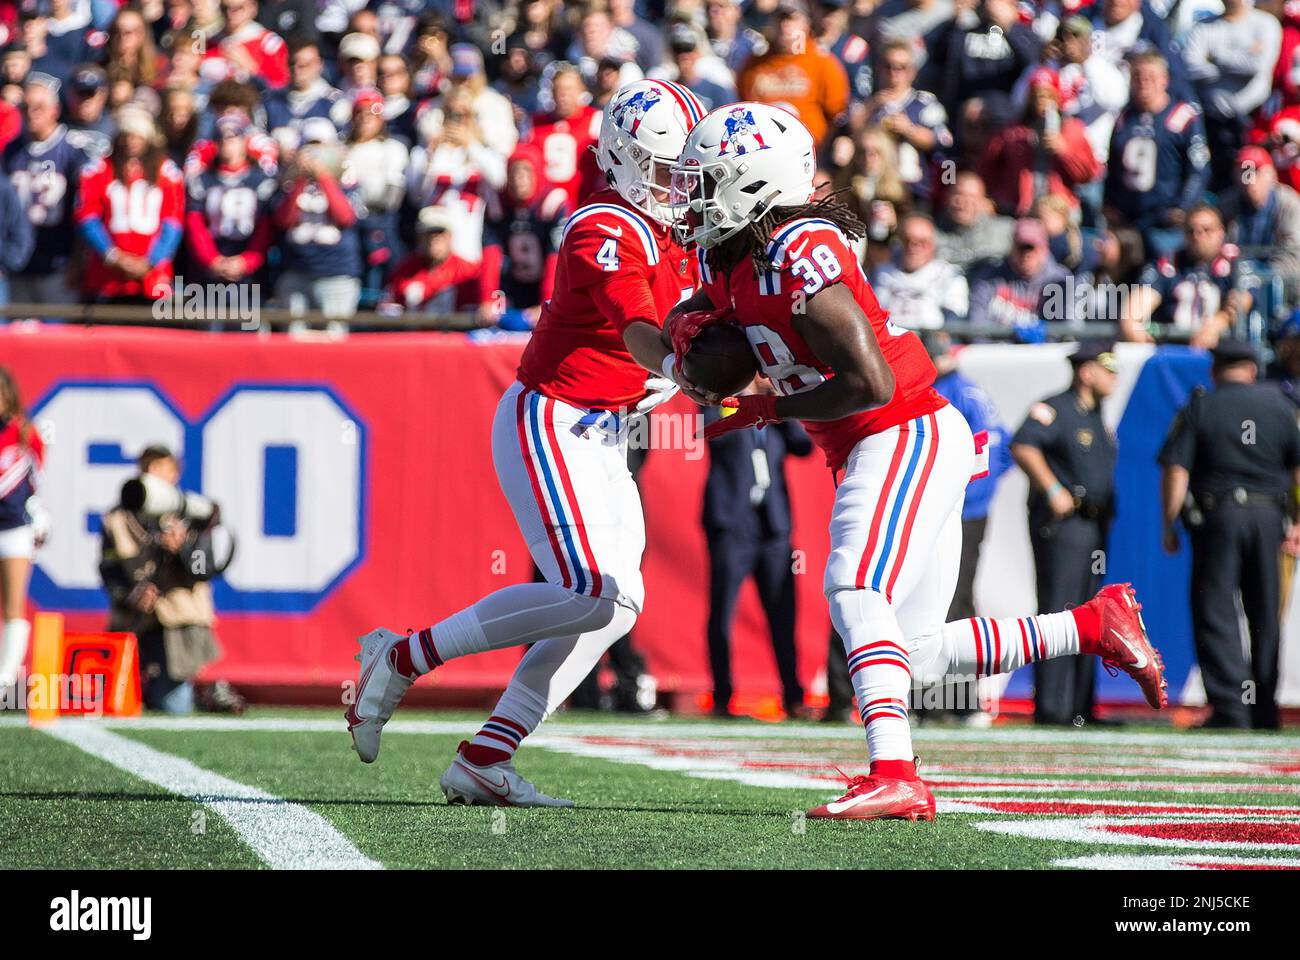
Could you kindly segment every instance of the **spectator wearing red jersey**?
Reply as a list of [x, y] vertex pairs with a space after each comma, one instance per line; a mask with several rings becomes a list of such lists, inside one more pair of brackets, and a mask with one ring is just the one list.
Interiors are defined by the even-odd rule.
[[117, 129], [109, 156], [88, 166], [83, 173], [74, 218], [82, 238], [89, 249], [82, 278], [83, 298], [95, 302], [142, 302], [169, 296], [174, 272], [173, 261], [180, 241], [184, 186], [180, 171], [166, 156], [164, 141], [150, 114], [137, 106], [126, 106], [115, 115]]
[[281, 89], [289, 83], [288, 52], [283, 39], [257, 22], [258, 0], [222, 0], [222, 10], [225, 20], [225, 27], [216, 37], [208, 42], [205, 55], [208, 69], [242, 80], [254, 82], [272, 90]]
[[1028, 212], [1035, 198], [1045, 193], [1061, 194], [1075, 210], [1079, 204], [1074, 188], [1095, 180], [1103, 171], [1087, 138], [1085, 125], [1075, 117], [1061, 115], [1060, 92], [1056, 73], [1049, 68], [1040, 68], [1030, 77], [1028, 102], [1023, 120], [992, 136], [980, 160], [979, 171], [999, 211], [1011, 215], [1022, 216]]
[[544, 175], [549, 182], [564, 189], [568, 197], [570, 209], [576, 209], [589, 194], [600, 187], [594, 152], [588, 148], [596, 144], [602, 115], [587, 103], [586, 85], [580, 72], [569, 64], [556, 67], [551, 79], [552, 109], [533, 118], [533, 126], [527, 141], [540, 148], [545, 166]]
[[453, 312], [458, 304], [458, 288], [476, 278], [479, 272], [479, 266], [463, 259], [452, 252], [452, 214], [445, 208], [433, 206], [421, 209], [417, 223], [419, 249], [411, 253], [397, 265], [390, 282], [386, 302], [402, 307], [405, 311], [432, 314]]

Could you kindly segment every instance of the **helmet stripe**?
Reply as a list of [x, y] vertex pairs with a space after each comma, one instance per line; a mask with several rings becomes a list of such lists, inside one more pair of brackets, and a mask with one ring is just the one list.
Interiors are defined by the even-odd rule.
[[646, 82], [664, 87], [671, 93], [686, 116], [691, 127], [703, 117], [703, 111], [699, 102], [689, 91], [669, 81], [660, 79], [648, 79]]
[[693, 125], [703, 118], [706, 112], [697, 97], [687, 88], [673, 81], [665, 79], [663, 82], [680, 93], [683, 98], [689, 106], [688, 115]]

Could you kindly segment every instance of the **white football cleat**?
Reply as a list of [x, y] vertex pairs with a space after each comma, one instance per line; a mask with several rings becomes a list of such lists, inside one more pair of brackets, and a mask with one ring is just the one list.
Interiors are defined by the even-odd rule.
[[463, 752], [468, 743], [462, 741], [455, 758], [439, 782], [449, 804], [524, 807], [551, 807], [570, 808], [575, 805], [571, 800], [550, 797], [539, 792], [535, 786], [521, 776], [509, 761], [483, 766], [473, 764], [464, 759]]
[[355, 657], [360, 663], [360, 676], [355, 692], [355, 700], [344, 714], [353, 742], [354, 749], [364, 763], [373, 763], [379, 752], [381, 731], [405, 693], [417, 678], [404, 676], [393, 668], [394, 646], [400, 642], [407, 642], [408, 638], [383, 628], [378, 628], [358, 639], [363, 650]]

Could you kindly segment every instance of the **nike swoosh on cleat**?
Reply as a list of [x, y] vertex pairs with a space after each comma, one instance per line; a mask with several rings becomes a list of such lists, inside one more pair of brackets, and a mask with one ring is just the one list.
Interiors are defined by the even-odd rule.
[[624, 228], [620, 227], [616, 229], [604, 224], [596, 224], [602, 229], [616, 237], [622, 237]]
[[508, 783], [503, 776], [500, 783], [494, 783], [474, 771], [467, 764], [461, 763], [462, 767], [472, 777], [485, 787], [497, 797], [503, 799], [509, 797], [511, 791]]
[[875, 796], [884, 790], [885, 786], [882, 785], [869, 793], [860, 795], [846, 800], [841, 800], [833, 801], [827, 804], [827, 811], [833, 814], [837, 814], [846, 810], [850, 809]]
[[1144, 653], [1135, 647], [1122, 635], [1116, 630], [1112, 628], [1111, 632], [1116, 636], [1124, 646], [1134, 656], [1135, 662], [1129, 665], [1135, 669], [1144, 669], [1149, 663], [1148, 659]]

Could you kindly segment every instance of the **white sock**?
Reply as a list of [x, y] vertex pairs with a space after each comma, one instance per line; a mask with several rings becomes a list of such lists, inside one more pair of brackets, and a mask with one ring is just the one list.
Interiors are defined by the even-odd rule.
[[31, 625], [26, 619], [7, 619], [0, 634], [0, 686], [12, 686], [17, 683], [18, 674], [25, 662]]
[[613, 601], [585, 596], [551, 583], [525, 583], [506, 587], [411, 637], [410, 646], [412, 664], [421, 675], [448, 660], [488, 650], [538, 642], [552, 638], [577, 635], [600, 629], [609, 623], [617, 606]]
[[923, 686], [1011, 672], [1026, 664], [1080, 652], [1079, 634], [1074, 614], [1066, 612], [1019, 618], [973, 618], [944, 624], [941, 645], [932, 658], [915, 664], [917, 683]]
[[832, 593], [829, 600], [832, 621], [844, 642], [851, 679], [866, 732], [869, 759], [873, 762], [884, 760], [912, 761], [914, 757], [908, 719], [908, 698], [912, 683], [910, 659], [895, 615], [883, 595], [874, 591], [845, 589]]

